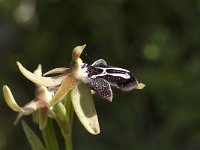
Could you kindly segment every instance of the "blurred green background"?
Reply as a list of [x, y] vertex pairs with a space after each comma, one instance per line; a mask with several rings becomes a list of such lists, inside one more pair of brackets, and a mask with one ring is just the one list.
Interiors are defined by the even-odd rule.
[[[95, 95], [95, 103], [99, 118], [101, 129], [101, 134], [96, 136], [89, 134], [82, 126], [76, 117], [73, 130], [74, 147], [78, 150], [119, 150], [123, 149], [130, 150], [200, 150], [200, 0], [171, 0], [167, 1], [161, 0], [148, 1], [142, 0], [96, 0], [92, 1], [84, 0], [0, 0], [0, 86], [7, 84], [12, 90], [19, 104], [23, 105], [34, 97], [34, 87], [31, 82], [24, 78], [17, 69], [16, 61], [20, 61], [26, 68], [33, 71], [40, 62], [43, 66], [44, 72], [56, 67], [69, 66], [72, 50], [75, 46], [85, 44], [86, 42], [87, 46], [82, 57], [85, 62], [90, 63], [100, 58], [104, 59], [111, 65], [125, 68], [133, 72], [139, 81], [146, 84], [145, 90], [135, 90], [124, 95], [115, 94], [112, 104]], [[1, 91], [0, 96], [0, 149], [5, 150], [10, 150], [17, 149], [21, 150], [30, 149], [29, 145], [20, 124], [16, 126], [13, 126], [16, 113], [10, 110], [5, 103]], [[30, 117], [25, 117], [26, 121], [37, 130], [37, 126], [32, 124]], [[59, 144], [64, 147], [62, 139]], [[61, 136], [58, 129], [58, 136]]]

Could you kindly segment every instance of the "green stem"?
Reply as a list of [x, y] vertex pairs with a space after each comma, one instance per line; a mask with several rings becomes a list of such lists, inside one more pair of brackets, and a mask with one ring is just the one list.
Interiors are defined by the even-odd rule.
[[73, 145], [72, 138], [72, 134], [71, 133], [69, 134], [65, 136], [64, 135], [65, 143], [65, 149], [68, 150], [73, 150]]
[[50, 150], [59, 150], [58, 144], [56, 136], [54, 129], [52, 120], [50, 119], [49, 118], [45, 128], [42, 130], [42, 135], [47, 149]]
[[65, 105], [67, 113], [68, 113], [70, 124], [70, 130], [66, 136], [64, 137], [65, 139], [65, 144], [66, 150], [73, 150], [73, 146], [72, 135], [72, 131], [73, 121], [74, 111], [71, 100], [71, 96], [70, 91], [67, 96]]
[[69, 95], [71, 94], [68, 94], [67, 99], [65, 104], [63, 104], [60, 102], [53, 107], [54, 115], [55, 113], [55, 118], [59, 126], [60, 126], [61, 132], [63, 136], [65, 144], [65, 149], [68, 150], [73, 150], [72, 133], [73, 116], [74, 110], [72, 105], [70, 96]]
[[67, 96], [66, 99], [66, 103], [65, 104], [66, 110], [68, 114], [69, 118], [71, 124], [70, 125], [72, 128], [73, 121], [74, 109], [72, 105], [71, 98], [71, 91], [70, 91]]

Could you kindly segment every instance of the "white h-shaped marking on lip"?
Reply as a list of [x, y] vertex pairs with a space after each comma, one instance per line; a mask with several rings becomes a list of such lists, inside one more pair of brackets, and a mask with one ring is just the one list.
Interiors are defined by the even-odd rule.
[[[94, 79], [98, 77], [101, 77], [106, 75], [110, 75], [114, 77], [120, 77], [125, 79], [129, 79], [131, 78], [129, 74], [128, 75], [129, 71], [127, 70], [122, 68], [112, 67], [107, 68], [105, 67], [95, 67], [95, 68], [103, 70], [102, 73], [95, 75], [93, 75], [89, 78]], [[88, 76], [88, 72], [87, 71], [88, 67], [84, 66], [86, 67], [82, 68], [82, 80], [85, 80], [85, 78], [89, 77]], [[105, 70], [115, 70], [124, 71], [124, 73], [109, 73]], [[83, 81], [85, 82], [87, 81]]]
[[[100, 74], [94, 75], [90, 78], [94, 78], [107, 75], [111, 75], [117, 77], [121, 77], [125, 79], [130, 79], [131, 78], [129, 74], [128, 73], [129, 71], [125, 69], [113, 67], [109, 68], [95, 67], [101, 69], [104, 71]], [[106, 71], [107, 69], [112, 70], [118, 70], [126, 72], [127, 73], [107, 73]]]

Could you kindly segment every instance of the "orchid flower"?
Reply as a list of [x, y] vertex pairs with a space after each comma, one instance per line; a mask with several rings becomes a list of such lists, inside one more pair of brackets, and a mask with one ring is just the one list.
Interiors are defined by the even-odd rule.
[[34, 114], [35, 112], [39, 112], [39, 125], [41, 130], [46, 126], [47, 118], [50, 117], [56, 119], [61, 127], [63, 119], [62, 114], [69, 119], [69, 115], [67, 115], [67, 109], [66, 111], [64, 105], [62, 102], [66, 96], [71, 97], [67, 101], [71, 101], [74, 109], [80, 121], [86, 129], [88, 131], [93, 134], [97, 134], [100, 133], [100, 129], [97, 115], [90, 88], [78, 80], [80, 76], [81, 71], [81, 67], [83, 63], [80, 57], [82, 52], [86, 45], [82, 45], [84, 46], [79, 46], [75, 47], [72, 53], [72, 59], [70, 68], [56, 68], [47, 72], [43, 75], [55, 74], [59, 73], [60, 75], [55, 76], [51, 77], [42, 76], [41, 66], [40, 64], [34, 73], [33, 73], [24, 68], [21, 63], [17, 62], [19, 69], [24, 76], [31, 81], [36, 84], [37, 94], [34, 100], [31, 101], [23, 107], [20, 107], [15, 100], [8, 86], [4, 84], [3, 91], [5, 100], [9, 107], [13, 110], [19, 113], [15, 123], [22, 117], [20, 116]]

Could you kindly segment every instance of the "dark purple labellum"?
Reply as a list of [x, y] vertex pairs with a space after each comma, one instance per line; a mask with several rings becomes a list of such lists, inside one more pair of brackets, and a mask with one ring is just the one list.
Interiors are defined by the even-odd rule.
[[125, 69], [109, 66], [107, 64], [105, 60], [101, 59], [100, 59], [96, 61], [91, 65], [85, 64], [82, 67], [83, 74], [86, 75], [87, 84], [89, 85], [92, 90], [93, 90], [99, 95], [103, 98], [108, 99], [106, 100], [112, 101], [113, 95], [112, 89], [116, 90], [120, 92], [128, 92], [138, 87], [138, 82], [137, 80], [131, 72]]

